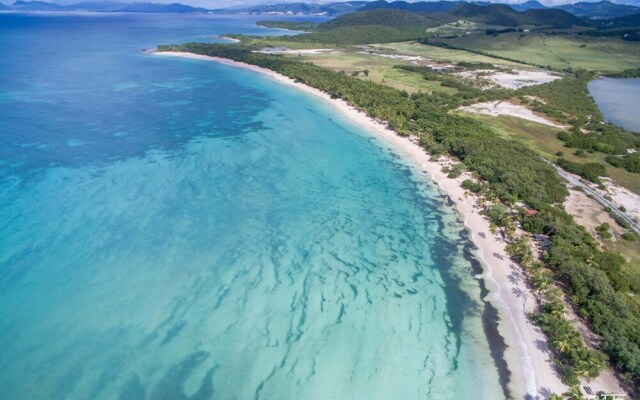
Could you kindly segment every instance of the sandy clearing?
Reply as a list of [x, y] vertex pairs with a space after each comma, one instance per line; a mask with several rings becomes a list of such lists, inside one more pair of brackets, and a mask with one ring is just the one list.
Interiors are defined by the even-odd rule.
[[511, 89], [517, 89], [523, 87], [536, 85], [551, 82], [561, 78], [561, 76], [555, 75], [545, 71], [534, 71], [518, 70], [515, 74], [507, 72], [497, 72], [490, 75], [487, 78], [493, 81], [503, 87]]
[[606, 187], [607, 191], [603, 191], [595, 187], [595, 190], [602, 193], [602, 195], [610, 195], [613, 203], [619, 206], [624, 206], [628, 215], [637, 220], [640, 221], [640, 196], [619, 185], [615, 184], [610, 178], [602, 177], [601, 179]]
[[527, 120], [562, 129], [568, 128], [567, 126], [558, 124], [551, 120], [535, 113], [523, 105], [502, 101], [493, 101], [491, 102], [479, 103], [457, 109], [457, 110], [494, 116], [503, 115], [513, 116]]
[[561, 76], [552, 74], [546, 71], [526, 70], [501, 71], [490, 69], [480, 69], [478, 70], [469, 70], [456, 73], [456, 75], [466, 79], [486, 79], [503, 88], [514, 89], [546, 83], [562, 78]]
[[574, 217], [577, 223], [583, 226], [597, 239], [598, 237], [595, 230], [596, 227], [604, 223], [608, 223], [614, 236], [612, 240], [628, 231], [618, 225], [609, 213], [605, 212], [602, 205], [597, 201], [587, 196], [585, 192], [571, 189], [569, 189], [569, 195], [565, 201], [564, 206], [567, 212]]

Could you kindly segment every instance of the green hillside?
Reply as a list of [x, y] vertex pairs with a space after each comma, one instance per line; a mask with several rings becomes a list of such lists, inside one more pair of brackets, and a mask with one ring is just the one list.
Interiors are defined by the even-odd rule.
[[309, 42], [344, 44], [360, 44], [394, 42], [418, 39], [426, 34], [426, 30], [442, 23], [426, 14], [421, 14], [403, 10], [375, 9], [375, 10], [356, 12], [347, 14], [313, 28], [313, 33], [287, 38], [291, 40]]
[[315, 43], [344, 45], [355, 44], [385, 43], [390, 42], [399, 42], [417, 39], [423, 34], [417, 31], [407, 31], [387, 26], [373, 25], [357, 25], [355, 26], [345, 26], [298, 36], [287, 38], [292, 41]]
[[495, 4], [484, 6], [475, 4], [463, 3], [449, 11], [449, 14], [462, 18], [491, 25], [512, 26], [528, 25], [539, 26], [548, 26], [556, 28], [566, 28], [574, 25], [583, 26], [589, 25], [585, 21], [565, 11], [556, 9], [532, 9], [524, 11], [517, 11], [506, 5], [502, 4]]
[[355, 12], [344, 15], [320, 25], [320, 30], [327, 30], [349, 26], [374, 25], [394, 28], [403, 31], [416, 31], [423, 32], [428, 28], [439, 25], [439, 22], [425, 15], [405, 10], [375, 9], [375, 10]]

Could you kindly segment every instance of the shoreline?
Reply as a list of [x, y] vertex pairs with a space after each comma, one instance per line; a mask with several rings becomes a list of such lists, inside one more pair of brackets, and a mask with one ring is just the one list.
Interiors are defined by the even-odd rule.
[[419, 169], [436, 188], [449, 197], [469, 234], [469, 238], [475, 247], [474, 254], [483, 267], [482, 277], [487, 285], [488, 293], [486, 300], [497, 309], [499, 318], [497, 325], [498, 331], [505, 341], [504, 358], [511, 374], [509, 388], [516, 398], [526, 395], [534, 399], [540, 396], [546, 398], [549, 393], [563, 393], [568, 389], [561, 381], [550, 361], [550, 355], [546, 347], [546, 337], [529, 321], [527, 314], [536, 308], [535, 298], [525, 283], [521, 269], [510, 259], [505, 250], [506, 244], [496, 235], [491, 234], [489, 221], [479, 214], [474, 195], [465, 195], [465, 190], [460, 187], [461, 182], [470, 176], [466, 173], [455, 179], [448, 178], [442, 170], [444, 160], [433, 161], [425, 150], [409, 137], [399, 136], [384, 124], [371, 118], [361, 111], [353, 107], [341, 99], [331, 99], [328, 94], [267, 69], [223, 58], [178, 52], [155, 52], [154, 55], [178, 57], [216, 62], [246, 69], [271, 77], [277, 81], [297, 88], [331, 104], [345, 117], [384, 141], [400, 154], [402, 158]]

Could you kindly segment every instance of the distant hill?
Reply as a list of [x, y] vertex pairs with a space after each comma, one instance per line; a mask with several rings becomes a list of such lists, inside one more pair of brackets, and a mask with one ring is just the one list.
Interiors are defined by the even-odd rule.
[[405, 1], [400, 1], [388, 2], [384, 0], [370, 2], [365, 4], [359, 11], [363, 11], [377, 9], [391, 9], [404, 10], [416, 12], [425, 12], [429, 13], [440, 12], [447, 12], [460, 3], [457, 1], [445, 1], [421, 2], [409, 3]]
[[177, 3], [168, 4], [152, 3], [128, 3], [106, 2], [86, 2], [69, 5], [61, 5], [53, 3], [41, 1], [26, 1], [18, 0], [9, 8], [16, 11], [84, 11], [107, 12], [129, 12], [152, 13], [197, 13], [210, 12], [206, 9], [193, 7]]
[[[365, 4], [360, 10], [385, 9], [398, 9], [416, 12], [425, 12], [430, 13], [434, 12], [447, 13], [454, 9], [466, 6], [476, 7], [497, 6], [483, 11], [487, 14], [495, 12], [498, 19], [510, 19], [512, 22], [531, 17], [520, 17], [510, 14], [506, 7], [519, 12], [535, 10], [555, 9], [565, 11], [575, 16], [600, 19], [624, 16], [640, 12], [639, 6], [612, 3], [608, 0], [595, 3], [583, 2], [550, 8], [535, 0], [531, 0], [517, 4], [504, 4], [479, 1], [424, 1], [412, 3], [401, 1], [388, 2], [384, 0], [377, 0]], [[564, 19], [568, 22], [569, 18], [558, 13], [540, 14], [541, 18], [548, 16], [554, 19], [547, 24], [552, 26], [558, 18]], [[548, 25], [541, 21], [537, 21], [536, 25]], [[490, 19], [489, 15], [485, 19]]]
[[[302, 25], [298, 22], [282, 21], [261, 22], [266, 26], [305, 30], [310, 33], [298, 36], [288, 36], [286, 40], [343, 44], [379, 43], [420, 39], [427, 36], [427, 29], [464, 19], [502, 27], [532, 26], [560, 28], [591, 25], [589, 21], [575, 16], [563, 10], [548, 8], [540, 8], [517, 11], [504, 4], [475, 4], [464, 2], [453, 2], [443, 1], [430, 3], [424, 2], [417, 3], [377, 1], [364, 5], [361, 10], [341, 15], [332, 20], [318, 24], [307, 24]], [[439, 10], [453, 5], [448, 12], [425, 12], [425, 10]], [[531, 2], [529, 6], [536, 7]], [[411, 8], [418, 11], [404, 9]]]
[[234, 8], [233, 10], [225, 9], [217, 9], [213, 12], [220, 13], [229, 13], [268, 14], [290, 14], [319, 15], [336, 16], [352, 12], [357, 10], [367, 3], [364, 1], [351, 1], [349, 2], [340, 2], [323, 4], [309, 3], [287, 3], [268, 5], [263, 5], [248, 7]]
[[640, 12], [640, 7], [631, 5], [619, 4], [613, 3], [609, 1], [601, 1], [596, 3], [588, 2], [583, 2], [572, 4], [557, 6], [556, 8], [569, 12], [577, 16], [598, 19], [603, 19], [621, 17], [634, 14]]
[[595, 31], [588, 31], [581, 33], [585, 35], [607, 37], [618, 37], [623, 40], [628, 41], [640, 42], [640, 13], [639, 13], [611, 19], [594, 21], [593, 26], [597, 28]]
[[41, 1], [16, 1], [11, 8], [15, 10], [26, 11], [64, 11], [65, 7], [57, 4]]
[[380, 43], [413, 40], [423, 37], [427, 29], [442, 24], [438, 20], [431, 18], [426, 14], [416, 13], [404, 10], [384, 9], [376, 9], [372, 10], [360, 11], [345, 14], [334, 19], [315, 26], [312, 33], [296, 36], [290, 36], [286, 39], [307, 42], [314, 42], [344, 44]]
[[629, 15], [613, 19], [606, 21], [602, 21], [603, 26], [624, 27], [640, 27], [640, 13]]
[[523, 3], [515, 4], [508, 4], [511, 8], [517, 11], [524, 11], [532, 9], [544, 9], [548, 8], [548, 7], [541, 3], [535, 0], [531, 0]]
[[177, 3], [168, 4], [150, 3], [132, 3], [124, 6], [114, 11], [123, 12], [155, 13], [197, 13], [208, 12], [208, 9], [192, 7], [190, 6]]
[[417, 31], [424, 32], [427, 28], [440, 25], [440, 23], [424, 15], [404, 10], [397, 10], [376, 9], [372, 10], [355, 12], [343, 15], [320, 25], [319, 29], [326, 30], [348, 26], [372, 25], [389, 27], [404, 31]]
[[504, 4], [494, 4], [485, 6], [466, 3], [461, 3], [450, 11], [449, 13], [460, 18], [463, 18], [492, 25], [513, 26], [525, 25], [544, 26], [548, 26], [556, 28], [564, 28], [579, 25], [583, 26], [588, 25], [585, 21], [565, 11], [557, 9], [531, 9], [524, 11], [517, 11]]

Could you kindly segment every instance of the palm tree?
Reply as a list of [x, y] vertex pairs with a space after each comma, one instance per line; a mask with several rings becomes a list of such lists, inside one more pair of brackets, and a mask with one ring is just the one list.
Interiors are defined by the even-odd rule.
[[576, 375], [589, 381], [597, 377], [605, 366], [605, 361], [600, 353], [584, 348], [577, 360], [573, 368]]
[[579, 348], [582, 344], [580, 339], [575, 332], [569, 331], [559, 334], [553, 341], [553, 345], [562, 353], [568, 352], [573, 349]]
[[578, 385], [573, 385], [569, 391], [564, 393], [565, 398], [567, 398], [571, 400], [582, 400], [583, 398], [582, 394]]

